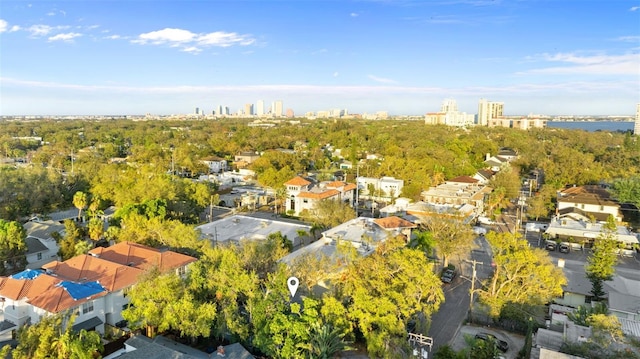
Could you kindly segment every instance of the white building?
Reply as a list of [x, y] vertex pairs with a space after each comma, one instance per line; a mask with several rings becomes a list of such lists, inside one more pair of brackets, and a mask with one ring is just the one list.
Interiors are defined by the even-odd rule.
[[227, 243], [231, 242], [236, 243], [246, 240], [265, 240], [270, 234], [279, 232], [292, 242], [294, 249], [299, 247], [304, 244], [303, 239], [299, 233], [304, 232], [309, 233], [311, 226], [272, 219], [257, 218], [240, 215], [233, 215], [219, 220], [196, 227], [201, 233], [201, 238], [211, 241], [212, 244]]
[[283, 103], [281, 100], [277, 100], [272, 103], [271, 109], [271, 113], [272, 117], [281, 117], [283, 116], [283, 112], [284, 106], [283, 108]]
[[620, 210], [620, 205], [616, 202], [611, 200], [609, 192], [607, 190], [596, 185], [587, 185], [568, 188], [562, 191], [558, 192], [557, 201], [557, 209], [556, 214], [560, 216], [567, 217], [577, 220], [589, 221], [593, 219], [604, 223], [611, 214], [617, 222], [623, 221], [623, 216]]
[[284, 184], [287, 191], [287, 198], [285, 206], [287, 214], [291, 211], [297, 217], [303, 210], [312, 210], [319, 201], [328, 200], [338, 200], [343, 201], [352, 207], [355, 197], [356, 184], [339, 181], [314, 182], [299, 176], [298, 176]]
[[[358, 177], [356, 180], [358, 188], [358, 195], [372, 197], [390, 199], [388, 198], [398, 197], [403, 189], [404, 181], [390, 177], [373, 178], [367, 177]], [[375, 192], [370, 193], [371, 188]]]
[[467, 114], [463, 112], [459, 112], [457, 109], [457, 104], [455, 100], [451, 99], [447, 99], [443, 101], [440, 112], [432, 113], [427, 113], [425, 116], [425, 124], [437, 125], [440, 124], [457, 127], [465, 127], [472, 126], [475, 121], [475, 116], [472, 114]]
[[161, 251], [157, 249], [129, 242], [122, 242], [107, 248], [99, 247], [63, 262], [55, 261], [43, 265], [41, 269], [28, 269], [8, 277], [0, 277], [0, 299], [4, 305], [4, 321], [0, 327], [0, 335], [9, 331], [14, 330], [26, 323], [36, 324], [42, 316], [75, 311], [77, 317], [73, 326], [74, 330], [95, 330], [103, 334], [105, 325], [116, 327], [125, 327], [121, 313], [128, 300], [124, 293], [127, 289], [136, 284], [140, 276], [155, 266], [163, 273], [174, 271], [179, 275], [185, 275], [189, 264], [195, 262], [196, 258], [170, 251]]
[[484, 126], [488, 126], [491, 119], [499, 118], [503, 116], [504, 103], [500, 102], [492, 102], [485, 99], [480, 99], [478, 108], [478, 112], [477, 125]]
[[637, 104], [635, 119], [634, 130], [634, 135], [639, 136], [640, 136], [640, 103]]
[[208, 168], [209, 169], [209, 173], [219, 173], [227, 171], [228, 167], [227, 166], [227, 161], [224, 159], [215, 156], [211, 156], [202, 159], [201, 162], [205, 164]]
[[264, 100], [259, 100], [256, 102], [255, 111], [255, 115], [259, 117], [260, 117], [264, 116], [265, 112], [264, 110], [265, 108], [264, 104]]

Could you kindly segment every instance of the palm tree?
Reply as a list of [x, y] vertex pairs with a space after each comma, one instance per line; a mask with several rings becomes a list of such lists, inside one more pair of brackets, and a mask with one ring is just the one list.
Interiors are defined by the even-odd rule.
[[328, 324], [321, 325], [313, 325], [312, 332], [309, 351], [310, 350], [311, 357], [322, 359], [329, 359], [334, 357], [338, 353], [346, 349], [346, 345], [339, 330]]
[[74, 194], [73, 199], [73, 203], [75, 207], [79, 209], [78, 216], [78, 220], [81, 220], [82, 216], [82, 210], [87, 206], [88, 202], [88, 198], [87, 194], [81, 191], [79, 191]]

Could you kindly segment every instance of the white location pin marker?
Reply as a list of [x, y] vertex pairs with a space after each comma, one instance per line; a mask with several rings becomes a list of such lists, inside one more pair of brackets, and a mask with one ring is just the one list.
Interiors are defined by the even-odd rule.
[[296, 293], [299, 286], [299, 282], [298, 278], [294, 277], [291, 277], [287, 279], [287, 284], [292, 297], [294, 297]]

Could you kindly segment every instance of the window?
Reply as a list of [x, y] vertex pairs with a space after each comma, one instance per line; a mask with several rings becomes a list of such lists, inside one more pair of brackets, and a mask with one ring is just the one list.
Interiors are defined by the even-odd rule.
[[305, 199], [304, 198], [303, 203], [308, 203], [308, 201], [309, 200]]
[[184, 276], [186, 273], [186, 267], [184, 266], [177, 268], [177, 274], [180, 276]]
[[93, 301], [88, 301], [90, 302], [83, 303], [82, 306], [82, 314], [85, 314], [93, 312], [94, 308]]
[[42, 260], [42, 253], [37, 253], [37, 260]]
[[592, 299], [592, 296], [585, 296], [585, 304], [587, 304], [591, 303]]

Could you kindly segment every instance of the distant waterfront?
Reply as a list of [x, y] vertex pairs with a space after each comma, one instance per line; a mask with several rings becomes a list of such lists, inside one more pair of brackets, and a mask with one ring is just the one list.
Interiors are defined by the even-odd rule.
[[585, 130], [591, 132], [600, 130], [605, 131], [624, 131], [633, 130], [634, 122], [622, 121], [553, 121], [547, 121], [547, 128], [578, 129]]

